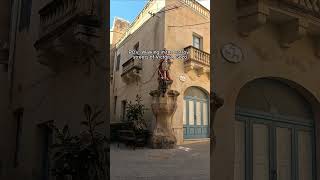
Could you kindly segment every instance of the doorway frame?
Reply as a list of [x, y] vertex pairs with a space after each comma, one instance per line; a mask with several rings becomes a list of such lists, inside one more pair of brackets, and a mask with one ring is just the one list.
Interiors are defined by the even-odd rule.
[[[190, 88], [196, 88], [205, 93], [206, 97], [205, 99], [197, 97], [198, 96], [184, 96], [183, 99], [183, 106], [185, 106], [185, 109], [182, 110], [186, 119], [185, 118], [186, 124], [182, 121], [183, 131], [183, 138], [184, 140], [197, 139], [209, 138], [210, 136], [210, 107], [209, 96], [208, 94], [203, 88], [195, 86], [188, 87]], [[203, 126], [206, 126], [207, 132], [205, 136], [203, 135], [202, 137], [202, 135], [198, 137], [194, 136], [187, 136], [185, 135], [185, 131], [187, 131], [185, 128], [185, 126], [190, 126], [189, 123], [189, 103], [185, 103], [189, 101], [189, 102], [193, 102], [194, 108], [193, 106], [194, 112], [194, 113], [198, 112], [196, 111], [197, 107], [196, 106], [197, 102], [200, 102], [201, 120], [201, 129], [206, 128]], [[204, 125], [204, 108], [203, 103], [206, 103], [207, 107], [206, 113], [207, 119], [207, 125]], [[195, 122], [193, 123], [196, 123], [196, 119]], [[187, 87], [186, 91], [188, 89]], [[197, 125], [192, 125], [195, 126]]]
[[[291, 140], [291, 147], [292, 151], [291, 158], [291, 170], [292, 180], [298, 180], [299, 176], [298, 165], [298, 137], [297, 130], [304, 130], [311, 131], [312, 135], [312, 180], [316, 180], [316, 129], [314, 120], [294, 117], [279, 115], [281, 114], [268, 113], [260, 111], [236, 107], [235, 120], [237, 121], [244, 122], [245, 132], [244, 139], [245, 137], [245, 164], [245, 180], [253, 180], [253, 163], [252, 165], [253, 157], [253, 144], [252, 146], [253, 138], [253, 124], [265, 124], [268, 128], [268, 132], [269, 164], [269, 179], [272, 180], [270, 173], [272, 169], [277, 169], [276, 159], [277, 161], [276, 152], [277, 148], [276, 143], [276, 128], [290, 128], [292, 133]], [[312, 123], [304, 123], [306, 120]]]

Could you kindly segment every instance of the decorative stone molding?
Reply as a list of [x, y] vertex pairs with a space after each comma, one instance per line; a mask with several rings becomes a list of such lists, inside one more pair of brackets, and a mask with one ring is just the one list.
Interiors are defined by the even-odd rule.
[[210, 95], [210, 111], [211, 115], [210, 116], [212, 117], [211, 121], [212, 120], [210, 124], [213, 124], [210, 127], [210, 136], [213, 140], [214, 144], [214, 148], [216, 143], [216, 138], [213, 127], [214, 123], [217, 110], [222, 107], [224, 103], [224, 99], [218, 96], [215, 92], [211, 92]]
[[280, 26], [281, 40], [281, 46], [287, 48], [291, 46], [289, 45], [295, 42], [295, 41], [299, 40], [304, 37], [307, 33], [308, 21], [305, 19], [300, 18], [288, 22], [283, 25]]
[[240, 35], [247, 36], [252, 32], [263, 26], [264, 24], [269, 23], [279, 27], [279, 33], [280, 39], [279, 46], [287, 48], [293, 43], [307, 35], [316, 36], [320, 36], [320, 0], [307, 1], [287, 0], [237, 0], [237, 8], [238, 28]]
[[182, 0], [183, 4], [184, 3], [195, 11], [202, 15], [203, 16], [209, 19], [210, 17], [210, 11], [205, 7], [195, 0]]
[[181, 94], [177, 91], [173, 90], [169, 90], [164, 94], [159, 90], [155, 90], [150, 92], [150, 94], [152, 97], [152, 101], [151, 108], [152, 106], [152, 111], [155, 117], [155, 127], [152, 134], [151, 143], [152, 148], [159, 149], [170, 149], [174, 148], [177, 142], [177, 140], [174, 134], [173, 125], [173, 116], [177, 108], [177, 97]]
[[200, 76], [204, 74], [210, 74], [210, 54], [207, 53], [203, 51], [192, 46], [189, 46], [184, 49], [188, 52], [188, 56], [187, 58], [184, 62], [184, 67], [185, 73], [189, 72], [189, 71], [193, 70], [198, 74], [196, 75]]
[[97, 51], [95, 47], [95, 43], [98, 38], [98, 30], [101, 24], [95, 8], [97, 1], [95, 0], [54, 0], [50, 2], [39, 11], [40, 19], [40, 31], [39, 38], [34, 45], [39, 54], [39, 63], [43, 64], [56, 71], [59, 68], [64, 68], [67, 66], [63, 63], [70, 64], [74, 62], [80, 62], [80, 59], [91, 59]]
[[249, 36], [249, 34], [267, 23], [267, 19], [269, 14], [269, 11], [267, 7], [263, 2], [257, 1], [249, 1], [251, 2], [246, 4], [242, 3], [241, 6], [239, 4], [238, 21], [238, 28], [240, 35], [245, 36]]
[[122, 72], [121, 77], [125, 83], [129, 84], [130, 83], [140, 79], [141, 78], [142, 62], [141, 60], [132, 58], [130, 59], [122, 65]]

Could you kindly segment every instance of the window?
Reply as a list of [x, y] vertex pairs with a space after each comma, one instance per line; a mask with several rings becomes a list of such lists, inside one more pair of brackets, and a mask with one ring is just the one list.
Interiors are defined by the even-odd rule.
[[116, 71], [118, 71], [120, 66], [120, 63], [121, 55], [120, 53], [117, 57], [116, 66]]
[[194, 34], [193, 37], [193, 45], [194, 47], [202, 50], [202, 37], [198, 35]]
[[23, 109], [18, 109], [14, 112], [14, 116], [16, 121], [16, 145], [14, 157], [14, 167], [18, 167], [19, 163], [19, 154], [21, 141], [22, 125]]
[[134, 45], [134, 49], [135, 51], [139, 51], [139, 42]]
[[30, 24], [30, 20], [32, 7], [32, 0], [21, 0], [20, 20], [19, 25], [19, 30], [20, 32], [25, 29], [28, 29]]
[[117, 96], [114, 96], [114, 114], [116, 114], [116, 110], [117, 102]]
[[122, 110], [122, 118], [121, 118], [124, 122], [126, 119], [126, 114], [127, 102], [128, 101], [124, 100], [121, 102]]

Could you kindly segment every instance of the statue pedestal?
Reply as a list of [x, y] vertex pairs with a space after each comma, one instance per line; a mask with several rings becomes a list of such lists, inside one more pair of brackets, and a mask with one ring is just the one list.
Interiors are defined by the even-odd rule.
[[152, 136], [151, 140], [151, 144], [152, 148], [159, 149], [167, 149], [174, 148], [176, 144], [176, 138], [173, 131], [172, 124], [172, 118], [177, 108], [177, 98], [179, 95], [179, 91], [169, 90], [164, 94], [160, 91], [159, 90], [155, 90], [149, 93], [153, 97], [151, 106], [153, 112], [155, 116], [155, 125]]

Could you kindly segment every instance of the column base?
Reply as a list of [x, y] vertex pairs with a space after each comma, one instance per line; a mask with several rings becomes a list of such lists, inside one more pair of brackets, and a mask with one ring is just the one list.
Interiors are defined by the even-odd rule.
[[177, 143], [176, 137], [172, 134], [168, 133], [155, 133], [152, 135], [151, 142], [151, 147], [154, 149], [171, 149], [175, 148], [175, 147]]

